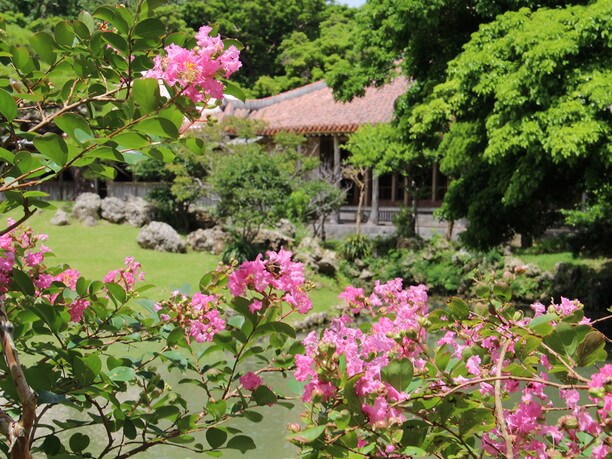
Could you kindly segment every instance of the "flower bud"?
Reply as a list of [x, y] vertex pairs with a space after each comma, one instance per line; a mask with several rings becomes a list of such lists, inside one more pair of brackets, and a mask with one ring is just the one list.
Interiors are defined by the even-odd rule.
[[567, 430], [573, 429], [577, 429], [579, 426], [578, 421], [575, 416], [565, 415], [567, 416], [562, 416], [559, 420], [559, 424], [560, 428]]
[[301, 431], [301, 426], [297, 423], [292, 423], [288, 425], [287, 429], [291, 432], [296, 433], [300, 431]]
[[312, 392], [311, 399], [313, 403], [321, 403], [324, 399], [324, 393], [320, 388], [316, 387], [312, 390]]

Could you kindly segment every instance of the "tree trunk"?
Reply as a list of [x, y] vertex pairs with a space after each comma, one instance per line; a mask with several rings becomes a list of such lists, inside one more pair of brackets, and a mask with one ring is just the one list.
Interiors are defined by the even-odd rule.
[[4, 411], [0, 410], [0, 432], [6, 436], [10, 445], [10, 459], [31, 459], [30, 444], [30, 439], [36, 415], [36, 395], [29, 386], [22, 369], [12, 335], [13, 325], [9, 320], [3, 303], [0, 307], [0, 341], [2, 345], [3, 354], [21, 404], [22, 412], [20, 419], [16, 422]]

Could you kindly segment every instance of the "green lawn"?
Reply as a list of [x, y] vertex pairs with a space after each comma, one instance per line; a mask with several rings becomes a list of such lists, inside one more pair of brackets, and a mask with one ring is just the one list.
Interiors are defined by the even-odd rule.
[[[154, 289], [147, 291], [147, 295], [156, 300], [166, 297], [174, 290], [178, 289], [186, 293], [195, 291], [203, 274], [215, 268], [219, 262], [219, 257], [207, 253], [190, 251], [185, 254], [164, 253], [140, 248], [135, 240], [140, 229], [127, 225], [117, 225], [101, 220], [95, 227], [86, 227], [73, 220], [70, 226], [57, 227], [48, 223], [56, 210], [36, 212], [26, 223], [38, 232], [47, 234], [50, 238], [44, 243], [53, 250], [55, 257], [46, 259], [48, 264], [67, 264], [80, 271], [82, 275], [90, 279], [101, 279], [108, 271], [122, 266], [126, 256], [132, 256], [142, 264], [145, 275], [145, 283], [156, 285]], [[328, 310], [337, 303], [337, 295], [343, 288], [342, 284], [330, 279], [316, 277], [315, 282], [318, 287], [311, 292], [315, 312]], [[54, 203], [63, 209], [66, 203]], [[12, 218], [17, 218], [18, 214], [11, 214]]]
[[526, 263], [535, 265], [544, 271], [554, 271], [556, 264], [558, 263], [583, 264], [595, 269], [599, 268], [604, 264], [611, 261], [609, 258], [594, 258], [574, 257], [571, 252], [558, 252], [560, 253], [544, 254], [519, 254], [518, 257]]

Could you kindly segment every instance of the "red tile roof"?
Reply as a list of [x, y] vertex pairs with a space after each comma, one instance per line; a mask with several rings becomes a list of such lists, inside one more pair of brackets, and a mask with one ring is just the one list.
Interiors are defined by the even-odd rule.
[[354, 132], [360, 125], [388, 122], [392, 119], [395, 100], [406, 91], [409, 83], [405, 77], [400, 77], [379, 88], [367, 88], [364, 96], [345, 103], [334, 100], [332, 90], [322, 81], [317, 82], [267, 98], [252, 100], [248, 100], [244, 103], [237, 101], [232, 101], [224, 108], [222, 116], [235, 116], [264, 121], [267, 127], [260, 134], [272, 135], [282, 131], [289, 131], [308, 134], [343, 133]]

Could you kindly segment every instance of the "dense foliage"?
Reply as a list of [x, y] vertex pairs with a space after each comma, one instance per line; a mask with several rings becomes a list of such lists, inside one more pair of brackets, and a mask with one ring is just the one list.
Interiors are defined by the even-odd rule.
[[488, 247], [503, 241], [516, 232], [534, 236], [558, 220], [558, 209], [571, 207], [584, 192], [594, 201], [610, 172], [610, 52], [606, 32], [610, 28], [609, 1], [579, 2], [512, 2], [448, 1], [424, 2], [388, 0], [367, 3], [360, 14], [357, 41], [361, 54], [361, 62], [349, 69], [339, 68], [331, 75], [337, 94], [346, 98], [361, 92], [368, 83], [380, 84], [394, 76], [397, 68], [414, 79], [414, 83], [397, 105], [397, 124], [406, 147], [403, 157], [411, 164], [420, 164], [428, 160], [441, 160], [441, 170], [453, 179], [441, 214], [448, 219], [467, 218], [470, 223], [466, 237], [471, 246]]

